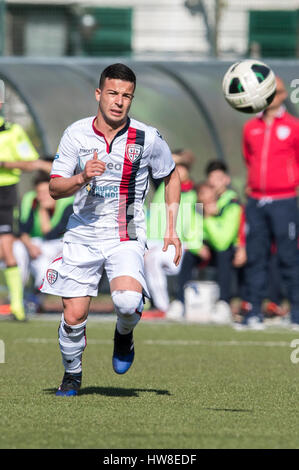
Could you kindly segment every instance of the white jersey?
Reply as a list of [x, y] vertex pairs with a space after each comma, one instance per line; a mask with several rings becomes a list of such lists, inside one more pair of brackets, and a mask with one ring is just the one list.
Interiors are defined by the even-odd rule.
[[121, 241], [146, 239], [146, 229], [143, 205], [148, 190], [149, 168], [151, 168], [153, 178], [159, 179], [168, 176], [173, 170], [175, 166], [169, 147], [156, 129], [133, 119], [128, 119], [126, 126], [120, 130], [109, 145], [104, 135], [96, 129], [94, 125], [95, 117], [88, 117], [72, 124], [65, 130], [52, 166], [51, 177], [70, 177], [83, 171], [86, 162], [92, 158], [95, 150], [98, 154], [98, 158], [106, 163], [106, 169], [103, 175], [94, 178], [76, 193], [73, 206], [74, 212], [70, 217], [64, 237], [64, 241], [76, 243], [96, 244], [100, 240], [117, 239]]

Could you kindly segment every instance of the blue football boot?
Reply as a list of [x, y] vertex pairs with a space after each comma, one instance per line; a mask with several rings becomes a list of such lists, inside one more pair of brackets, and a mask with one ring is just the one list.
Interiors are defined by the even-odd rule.
[[132, 332], [128, 334], [124, 335], [120, 334], [115, 327], [114, 342], [114, 348], [112, 362], [114, 371], [118, 374], [122, 374], [126, 373], [131, 366], [133, 362], [134, 358], [134, 349], [133, 334]]
[[65, 372], [62, 382], [58, 389], [56, 393], [56, 396], [75, 396], [77, 395], [81, 385], [82, 376], [82, 372], [73, 374]]

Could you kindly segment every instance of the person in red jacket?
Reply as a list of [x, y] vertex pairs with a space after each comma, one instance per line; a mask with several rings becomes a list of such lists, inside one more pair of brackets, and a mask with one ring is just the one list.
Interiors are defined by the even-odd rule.
[[282, 78], [276, 77], [277, 86], [275, 98], [265, 111], [246, 123], [243, 130], [243, 152], [248, 174], [247, 182], [246, 231], [247, 262], [245, 276], [247, 301], [250, 307], [243, 320], [244, 324], [259, 327], [263, 324], [263, 316], [261, 310], [261, 304], [267, 288], [269, 262], [272, 243], [276, 244], [279, 269], [291, 306], [290, 317], [292, 324], [299, 325], [299, 269], [297, 261], [297, 223], [298, 213], [296, 191], [299, 180], [299, 119], [289, 114], [283, 104], [288, 95]]

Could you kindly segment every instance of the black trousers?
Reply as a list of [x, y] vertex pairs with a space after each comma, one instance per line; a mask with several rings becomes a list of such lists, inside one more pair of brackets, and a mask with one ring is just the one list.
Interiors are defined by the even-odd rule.
[[17, 191], [17, 185], [10, 185], [8, 186], [0, 186], [0, 235], [5, 234], [9, 234], [17, 231], [16, 222], [14, 215], [14, 210], [17, 205], [18, 198]]
[[[209, 264], [216, 268], [216, 282], [218, 283], [220, 291], [220, 299], [229, 302], [231, 298], [232, 278], [234, 270], [232, 263], [234, 252], [234, 247], [231, 247], [224, 251], [215, 251], [211, 250], [212, 258]], [[184, 293], [185, 284], [192, 279], [192, 275], [194, 268], [198, 267], [200, 269], [201, 258], [187, 250], [184, 255], [181, 268], [178, 275], [178, 289], [176, 298], [185, 304]]]
[[257, 200], [249, 198], [246, 209], [246, 213], [247, 233], [246, 237], [247, 255], [248, 260], [245, 269], [245, 284], [246, 300], [252, 304], [252, 309], [250, 314], [261, 316], [261, 303], [267, 294], [269, 286], [269, 274], [271, 250], [271, 246], [274, 241], [277, 250], [276, 255], [277, 266], [289, 300], [291, 304], [291, 320], [296, 323], [299, 323], [299, 273], [297, 239], [297, 227], [298, 211], [296, 198], [281, 199], [273, 200]]

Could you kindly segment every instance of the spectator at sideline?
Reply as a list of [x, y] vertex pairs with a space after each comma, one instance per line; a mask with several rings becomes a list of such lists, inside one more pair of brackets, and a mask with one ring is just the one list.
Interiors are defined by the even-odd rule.
[[34, 303], [38, 312], [42, 307], [42, 295], [39, 290], [47, 267], [50, 263], [62, 253], [62, 245], [61, 238], [65, 231], [68, 219], [73, 211], [72, 205], [74, 197], [60, 199], [55, 201], [50, 195], [49, 190], [50, 175], [45, 172], [39, 172], [34, 179], [34, 189], [28, 192], [23, 196], [20, 213], [20, 237], [14, 244], [14, 254], [21, 273], [24, 288], [29, 280], [30, 272], [33, 276], [34, 282], [33, 292], [28, 296], [28, 300]]
[[299, 275], [297, 237], [297, 223], [298, 213], [296, 191], [298, 185], [299, 167], [299, 119], [294, 117], [286, 111], [284, 103], [288, 95], [282, 78], [276, 77], [276, 94], [271, 104], [260, 114], [246, 123], [243, 130], [243, 153], [248, 174], [247, 185], [249, 194], [246, 209], [246, 222], [247, 228], [246, 243], [248, 260], [245, 271], [246, 287], [246, 300], [249, 306], [247, 313], [243, 320], [244, 326], [263, 328], [263, 315], [261, 307], [267, 290], [271, 245], [275, 244], [279, 271], [286, 290], [291, 307], [290, 318], [293, 325], [298, 329], [299, 323]]
[[[199, 267], [200, 268], [210, 263], [216, 267], [216, 280], [220, 289], [220, 297], [217, 305], [215, 314], [217, 315], [217, 309], [222, 311], [225, 309], [230, 311], [229, 304], [231, 297], [231, 289], [232, 273], [237, 241], [238, 241], [241, 216], [241, 207], [235, 192], [227, 189], [230, 179], [226, 172], [226, 167], [221, 169], [217, 167], [216, 171], [223, 172], [226, 176], [222, 194], [215, 189], [209, 182], [205, 182], [198, 185], [197, 190], [198, 202], [203, 203], [203, 243], [200, 249], [189, 248], [185, 253], [179, 275], [179, 288], [175, 299], [171, 304], [167, 314], [168, 318], [180, 318], [184, 313], [184, 306], [185, 302], [184, 293], [185, 284], [192, 279], [192, 275], [194, 268]], [[196, 213], [195, 217], [200, 218], [201, 214]], [[199, 237], [199, 234], [194, 232], [195, 237]]]
[[[148, 212], [147, 223], [147, 229], [148, 251], [145, 255], [145, 271], [146, 281], [154, 308], [158, 309], [162, 312], [166, 312], [169, 306], [169, 298], [167, 276], [178, 274], [181, 266], [181, 261], [177, 267], [173, 262], [174, 249], [171, 245], [167, 251], [163, 251], [163, 237], [165, 232], [166, 222], [166, 217], [164, 197], [164, 183], [161, 183], [154, 195]], [[181, 183], [181, 198], [177, 222], [177, 232], [182, 242], [183, 253], [184, 251], [184, 244], [192, 211], [194, 211], [196, 200], [196, 192], [194, 188], [194, 183], [190, 176], [190, 170], [195, 156], [189, 151], [181, 150], [173, 152], [172, 156], [179, 174]]]

